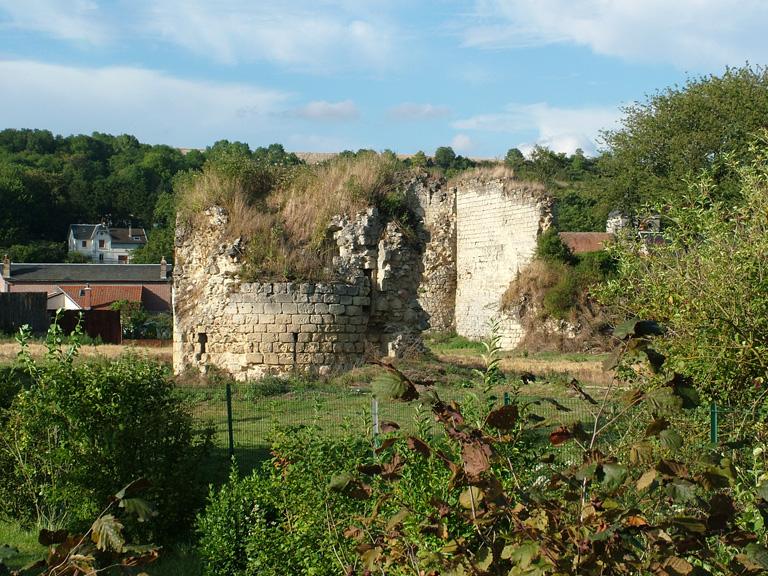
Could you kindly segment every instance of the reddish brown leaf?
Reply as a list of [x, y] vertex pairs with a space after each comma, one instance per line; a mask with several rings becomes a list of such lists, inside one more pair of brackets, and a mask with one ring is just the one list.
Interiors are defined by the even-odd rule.
[[381, 444], [375, 451], [378, 455], [379, 454], [386, 450], [396, 443], [397, 439], [395, 438], [386, 438]]
[[514, 428], [517, 422], [519, 414], [518, 407], [513, 404], [509, 405], [506, 405], [490, 412], [487, 418], [487, 424], [500, 430], [510, 430]]
[[550, 434], [549, 439], [552, 444], [556, 446], [564, 443], [573, 438], [572, 432], [565, 426], [561, 426], [555, 430]]
[[380, 421], [380, 431], [385, 434], [393, 432], [399, 430], [400, 426], [396, 422], [390, 421]]
[[490, 446], [482, 441], [476, 441], [462, 445], [462, 455], [464, 471], [469, 478], [473, 480], [478, 479], [483, 472], [487, 471], [490, 467], [490, 457], [492, 453]]
[[431, 448], [422, 440], [412, 436], [407, 437], [407, 444], [408, 448], [415, 451], [420, 453], [425, 457], [429, 457], [431, 453]]
[[379, 464], [366, 464], [358, 466], [358, 471], [363, 474], [370, 475], [376, 475], [382, 473], [382, 466]]

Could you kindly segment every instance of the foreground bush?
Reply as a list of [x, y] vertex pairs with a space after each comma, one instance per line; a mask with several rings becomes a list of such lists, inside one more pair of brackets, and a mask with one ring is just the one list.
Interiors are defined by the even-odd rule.
[[149, 360], [133, 357], [98, 363], [75, 363], [76, 345], [65, 351], [58, 347], [61, 339], [54, 324], [48, 339], [49, 352], [47, 360], [37, 364], [22, 347], [21, 360], [27, 380], [0, 416], [0, 494], [10, 515], [50, 528], [78, 528], [99, 514], [105, 501], [121, 487], [140, 477], [150, 480], [147, 499], [158, 504], [158, 515], [149, 524], [154, 536], [164, 536], [189, 524], [196, 500], [201, 497], [200, 464], [209, 444], [206, 435], [197, 432], [188, 409], [174, 397], [173, 386], [164, 367]]
[[[629, 378], [602, 391], [597, 399], [573, 380], [569, 386], [582, 405], [575, 410], [550, 397], [528, 402], [514, 396], [511, 404], [498, 407], [470, 393], [462, 404], [442, 402], [433, 392], [421, 392], [399, 371], [373, 382], [377, 395], [404, 401], [422, 401], [445, 432], [434, 436], [426, 420], [419, 420], [418, 434], [403, 434], [394, 423], [381, 424], [386, 437], [373, 451], [359, 444], [319, 439], [315, 430], [283, 438], [275, 447], [275, 459], [260, 473], [240, 481], [234, 476], [220, 493], [212, 493], [209, 506], [198, 525], [208, 574], [332, 574], [554, 576], [652, 575], [656, 576], [755, 575], [768, 571], [765, 522], [768, 517], [768, 483], [762, 449], [747, 430], [742, 443], [748, 445], [749, 458], [732, 445], [718, 449], [685, 441], [677, 429], [694, 422], [698, 396], [690, 382], [660, 361], [648, 337], [654, 322], [639, 322], [625, 328], [624, 347], [630, 352], [618, 369]], [[478, 373], [477, 388], [489, 393], [497, 364], [498, 349], [492, 339], [486, 355], [486, 370]], [[556, 413], [544, 419], [535, 408], [545, 403]]]
[[354, 546], [342, 534], [353, 517], [368, 509], [362, 502], [346, 498], [329, 488], [329, 479], [340, 471], [363, 462], [371, 450], [370, 444], [359, 438], [348, 436], [332, 439], [318, 437], [320, 431], [314, 428], [299, 428], [286, 431], [278, 436], [273, 447], [274, 458], [248, 477], [240, 480], [234, 470], [229, 482], [218, 491], [212, 489], [206, 511], [198, 517], [199, 553], [203, 561], [205, 574], [213, 576], [310, 574], [320, 576], [342, 574], [355, 560]]

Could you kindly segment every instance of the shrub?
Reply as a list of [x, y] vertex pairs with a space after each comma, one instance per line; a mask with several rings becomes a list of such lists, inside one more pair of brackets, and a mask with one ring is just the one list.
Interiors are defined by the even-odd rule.
[[616, 247], [615, 255], [618, 259], [618, 276], [599, 293], [602, 300], [615, 308], [619, 321], [628, 317], [653, 318], [668, 327], [665, 335], [657, 345], [677, 363], [677, 369], [693, 379], [700, 390], [710, 397], [726, 403], [743, 404], [764, 397], [768, 360], [768, 272], [768, 179], [765, 149], [768, 133], [753, 148], [754, 163], [732, 168], [739, 176], [739, 205], [716, 201], [721, 192], [714, 189], [711, 180], [704, 178], [685, 195], [672, 201], [663, 212], [668, 224], [664, 231], [664, 242], [648, 247], [641, 242], [627, 239]]
[[239, 479], [234, 470], [227, 484], [217, 491], [211, 489], [206, 510], [198, 516], [197, 529], [200, 538], [198, 547], [206, 575], [227, 576], [258, 574], [264, 576], [290, 574], [335, 575], [343, 572], [356, 561], [353, 546], [342, 534], [354, 517], [367, 509], [362, 501], [348, 499], [332, 489], [328, 481], [340, 472], [361, 463], [370, 452], [370, 444], [359, 438], [344, 436], [332, 439], [321, 435], [321, 431], [315, 428], [292, 428], [277, 435], [273, 447], [273, 459], [244, 479]]
[[548, 262], [552, 262], [569, 263], [573, 262], [573, 255], [570, 249], [561, 239], [557, 231], [553, 228], [550, 228], [537, 238], [537, 245], [536, 256], [541, 259]]
[[199, 465], [209, 446], [209, 434], [196, 430], [189, 410], [173, 395], [173, 385], [164, 366], [142, 358], [128, 357], [106, 362], [74, 363], [76, 345], [65, 351], [60, 349], [61, 336], [55, 323], [49, 332], [47, 361], [38, 364], [23, 350], [21, 360], [30, 380], [15, 396], [0, 420], [0, 459], [8, 473], [0, 478], [0, 488], [8, 509], [17, 516], [47, 527], [77, 529], [100, 512], [100, 507], [116, 489], [140, 477], [145, 477], [152, 483], [147, 499], [158, 503], [159, 514], [149, 528], [158, 536], [175, 534], [193, 518], [196, 499], [202, 498]]

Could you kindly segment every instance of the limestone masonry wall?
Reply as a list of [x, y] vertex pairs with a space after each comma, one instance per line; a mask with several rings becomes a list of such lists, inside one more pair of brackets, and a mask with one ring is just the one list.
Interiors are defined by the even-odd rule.
[[445, 185], [444, 180], [437, 178], [425, 179], [414, 179], [409, 182], [407, 195], [412, 211], [421, 219], [424, 248], [422, 256], [422, 273], [418, 286], [417, 298], [428, 319], [430, 330], [443, 332], [455, 330], [455, 300], [457, 276], [456, 271], [456, 189]]
[[540, 191], [530, 189], [511, 179], [468, 177], [450, 186], [442, 179], [425, 173], [411, 176], [400, 183], [411, 214], [408, 225], [388, 220], [375, 207], [356, 215], [335, 217], [327, 228], [337, 245], [332, 282], [243, 282], [240, 276], [242, 251], [248, 239], [228, 236], [228, 216], [224, 208], [214, 207], [195, 217], [193, 223], [177, 222], [173, 296], [174, 316], [174, 367], [177, 374], [191, 367], [204, 371], [212, 364], [241, 379], [256, 378], [266, 373], [295, 370], [325, 372], [347, 368], [362, 363], [367, 352], [398, 356], [420, 345], [420, 335], [423, 330], [453, 331], [476, 340], [488, 336], [490, 320], [500, 320], [503, 347], [513, 347], [524, 334], [518, 318], [500, 313], [501, 298], [514, 276], [533, 258], [537, 237], [550, 223], [551, 206]]
[[513, 348], [523, 337], [523, 329], [517, 317], [500, 314], [501, 297], [518, 272], [534, 257], [538, 235], [550, 225], [551, 209], [549, 201], [538, 192], [522, 188], [520, 183], [506, 179], [471, 179], [461, 182], [456, 192], [457, 246], [456, 266], [457, 270], [455, 315], [457, 333], [470, 339], [481, 339], [488, 336], [490, 321], [498, 320], [503, 348]]

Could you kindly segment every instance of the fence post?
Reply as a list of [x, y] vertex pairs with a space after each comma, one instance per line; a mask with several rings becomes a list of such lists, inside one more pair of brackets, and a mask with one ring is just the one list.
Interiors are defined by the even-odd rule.
[[509, 392], [504, 392], [503, 397], [503, 403], [505, 406], [510, 405], [511, 401], [510, 400], [510, 396]]
[[231, 385], [228, 381], [226, 384], [226, 394], [227, 416], [228, 438], [228, 446], [230, 459], [234, 458], [234, 445], [233, 424], [232, 401]]
[[375, 396], [371, 396], [371, 408], [372, 426], [373, 442], [374, 460], [376, 456], [376, 450], [379, 446], [379, 442], [378, 438], [379, 434], [379, 409], [378, 400]]
[[718, 411], [716, 402], [712, 401], [710, 405], [710, 440], [713, 445], [716, 445], [718, 442]]

